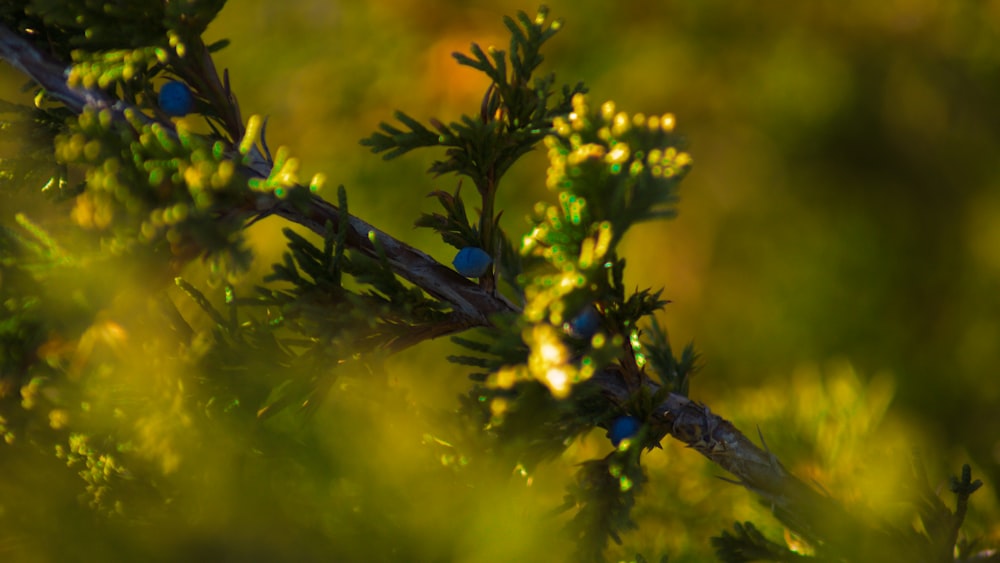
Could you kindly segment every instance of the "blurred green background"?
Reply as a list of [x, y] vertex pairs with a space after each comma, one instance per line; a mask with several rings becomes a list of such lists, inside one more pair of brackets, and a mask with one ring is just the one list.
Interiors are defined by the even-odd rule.
[[[883, 466], [892, 458], [905, 465], [910, 446], [920, 448], [935, 486], [968, 461], [988, 483], [972, 500], [972, 531], [1000, 541], [996, 487], [1000, 480], [1000, 15], [1000, 0], [608, 2], [558, 0], [547, 4], [567, 25], [548, 46], [545, 66], [565, 83], [586, 82], [596, 103], [610, 98], [625, 112], [674, 113], [696, 165], [682, 185], [678, 220], [641, 226], [625, 239], [628, 284], [663, 288], [671, 303], [661, 317], [677, 347], [693, 339], [705, 364], [690, 393], [752, 435], [758, 426], [779, 458], [833, 492], [878, 500], [894, 471]], [[301, 161], [305, 177], [320, 171], [328, 176], [327, 198], [341, 182], [347, 187], [352, 212], [448, 263], [452, 251], [430, 233], [411, 229], [418, 212], [434, 209], [426, 192], [455, 188], [456, 178], [424, 175], [435, 154], [413, 154], [387, 164], [356, 143], [400, 108], [416, 118], [449, 120], [477, 111], [487, 82], [449, 57], [473, 41], [506, 49], [507, 35], [500, 17], [538, 6], [513, 2], [374, 0], [363, 2], [241, 0], [230, 4], [208, 31], [209, 39], [230, 38], [232, 45], [217, 55], [217, 66], [227, 68], [244, 114], [269, 115], [268, 138], [272, 148], [286, 144]], [[393, 417], [361, 409], [362, 420], [385, 450], [356, 473], [392, 465], [389, 478], [400, 498], [366, 498], [375, 508], [401, 503], [411, 507], [391, 524], [431, 543], [453, 541], [452, 560], [545, 560], [564, 546], [524, 519], [557, 504], [572, 463], [609, 451], [597, 433], [535, 476], [532, 490], [512, 483], [463, 495], [439, 483], [433, 450], [439, 444], [405, 414]], [[690, 452], [673, 446], [649, 456], [651, 483], [637, 514], [641, 531], [625, 538], [626, 548], [697, 561], [708, 553], [707, 537], [737, 519], [767, 520], [745, 492], [710, 478], [721, 473]], [[461, 369], [441, 364], [448, 342], [431, 342], [392, 361], [392, 380], [425, 422], [456, 408], [455, 395], [468, 385]], [[544, 153], [538, 150], [513, 169], [499, 195], [506, 231], [516, 237], [533, 202], [546, 198]], [[280, 225], [264, 222], [251, 233], [263, 267], [281, 256]], [[24, 79], [2, 66], [0, 92], [11, 99]], [[374, 529], [341, 540], [347, 543], [388, 533]], [[364, 494], [344, 483], [337, 499]], [[456, 524], [455, 515], [471, 509], [476, 516]], [[331, 414], [330, 424], [343, 424], [347, 415]], [[422, 545], [422, 540], [397, 538], [401, 545]], [[429, 547], [423, 554], [441, 560], [441, 552]]]

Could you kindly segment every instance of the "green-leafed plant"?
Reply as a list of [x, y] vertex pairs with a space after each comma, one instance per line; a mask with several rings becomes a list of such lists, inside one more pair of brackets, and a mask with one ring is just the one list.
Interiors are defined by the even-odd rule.
[[[325, 427], [342, 441], [363, 440], [347, 430], [385, 411], [412, 406], [391, 393], [379, 365], [390, 355], [432, 338], [453, 334], [453, 362], [473, 368], [457, 417], [470, 423], [469, 444], [526, 474], [558, 457], [595, 426], [607, 430], [613, 451], [578, 465], [561, 507], [575, 551], [545, 554], [545, 560], [598, 560], [636, 524], [632, 509], [650, 483], [642, 462], [668, 438], [679, 440], [733, 475], [732, 480], [759, 495], [777, 519], [812, 551], [804, 556], [745, 522], [711, 540], [723, 561], [814, 559], [824, 561], [949, 561], [974, 553], [958, 536], [969, 497], [980, 485], [966, 470], [951, 486], [959, 501], [954, 513], [919, 479], [916, 510], [902, 526], [861, 517], [790, 474], [776, 458], [687, 394], [699, 361], [691, 345], [676, 355], [653, 315], [665, 305], [661, 289], [627, 289], [619, 243], [638, 222], [673, 217], [679, 185], [692, 165], [671, 114], [642, 115], [591, 100], [583, 84], [563, 85], [541, 71], [543, 48], [562, 26], [545, 12], [503, 19], [511, 37], [507, 50], [473, 48], [456, 62], [481, 72], [491, 81], [479, 107], [450, 123], [422, 122], [402, 112], [361, 143], [390, 160], [418, 149], [445, 149], [429, 172], [456, 175], [474, 189], [433, 192], [442, 210], [416, 217], [417, 226], [433, 230], [458, 252], [454, 269], [350, 214], [343, 186], [334, 205], [316, 194], [324, 178], [303, 182], [287, 149], [270, 152], [261, 117], [244, 119], [226, 73], [218, 73], [211, 55], [226, 44], [205, 45], [201, 35], [224, 4], [217, 1], [101, 3], [70, 0], [25, 0], [0, 6], [0, 55], [33, 80], [36, 105], [0, 104], [5, 134], [19, 133], [17, 154], [0, 162], [3, 187], [36, 183], [57, 202], [68, 202], [76, 234], [65, 240], [20, 214], [0, 232], [0, 467], [7, 479], [0, 502], [0, 555], [62, 561], [84, 547], [96, 559], [443, 559], [375, 513], [380, 506], [404, 502], [341, 477], [352, 461], [327, 454]], [[527, 233], [510, 238], [495, 200], [513, 163], [539, 147], [547, 151], [550, 200], [535, 206]], [[245, 239], [245, 227], [272, 215], [312, 231], [285, 229], [287, 252], [252, 293], [237, 288], [255, 257]], [[70, 545], [43, 540], [55, 517], [73, 529]], [[245, 533], [211, 539], [222, 520], [248, 526]], [[273, 509], [285, 516], [272, 528], [251, 521]], [[209, 280], [194, 279], [198, 258], [210, 264]], [[322, 412], [330, 425], [307, 424]], [[375, 455], [383, 445], [358, 447]], [[39, 501], [42, 490], [58, 500]]]

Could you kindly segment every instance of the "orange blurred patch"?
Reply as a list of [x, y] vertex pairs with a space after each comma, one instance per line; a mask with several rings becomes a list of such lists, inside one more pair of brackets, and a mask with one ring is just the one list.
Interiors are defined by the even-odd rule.
[[486, 53], [490, 45], [500, 45], [501, 36], [472, 33], [467, 30], [456, 30], [454, 33], [444, 36], [426, 50], [424, 64], [428, 104], [440, 107], [457, 108], [466, 110], [470, 107], [478, 107], [491, 81], [479, 71], [457, 63], [452, 53], [459, 52], [471, 57], [470, 45], [476, 41]]

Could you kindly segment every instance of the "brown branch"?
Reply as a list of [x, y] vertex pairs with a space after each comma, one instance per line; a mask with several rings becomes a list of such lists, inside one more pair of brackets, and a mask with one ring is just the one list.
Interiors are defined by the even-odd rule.
[[[433, 296], [450, 304], [460, 316], [464, 328], [490, 325], [488, 316], [496, 313], [515, 311], [519, 309], [501, 295], [485, 291], [450, 268], [438, 262], [425, 253], [387, 234], [356, 216], [348, 215], [347, 245], [375, 258], [378, 254], [372, 239], [379, 241], [394, 272]], [[325, 235], [327, 221], [339, 230], [340, 209], [318, 197], [313, 196], [304, 211], [286, 202], [277, 203], [273, 209], [273, 213], [290, 221], [300, 224], [321, 235]]]
[[51, 59], [20, 36], [3, 25], [0, 25], [0, 57], [42, 86], [50, 96], [58, 100], [76, 113], [80, 113], [85, 106], [98, 107], [111, 107], [114, 101], [98, 90], [71, 87], [66, 83], [67, 68]]

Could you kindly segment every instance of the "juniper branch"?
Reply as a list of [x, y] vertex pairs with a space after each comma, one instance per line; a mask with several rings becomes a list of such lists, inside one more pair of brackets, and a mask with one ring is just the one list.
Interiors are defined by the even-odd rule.
[[72, 87], [66, 82], [67, 69], [38, 50], [28, 42], [0, 23], [0, 57], [43, 87], [48, 94], [64, 104], [69, 109], [76, 113], [81, 113], [86, 106], [112, 108], [115, 104], [113, 100], [98, 90]]
[[[772, 500], [775, 506], [793, 511], [811, 489], [787, 473], [774, 456], [758, 448], [728, 422], [683, 396], [672, 393], [656, 412], [656, 418], [669, 433], [736, 476], [742, 484]], [[378, 256], [371, 236], [379, 240], [394, 271], [428, 293], [451, 304], [457, 314], [453, 330], [489, 325], [488, 315], [495, 313], [518, 310], [516, 306], [498, 294], [487, 292], [423, 252], [391, 236], [356, 216], [347, 215], [347, 246], [373, 257]], [[76, 113], [82, 112], [86, 107], [117, 108], [117, 118], [126, 106], [122, 101], [112, 99], [101, 91], [70, 86], [65, 79], [69, 72], [15, 33], [0, 24], [0, 56], [44, 88], [48, 94]], [[312, 194], [305, 207], [300, 207], [269, 194], [252, 193], [246, 207], [233, 211], [251, 217], [258, 214], [273, 214], [325, 236], [328, 225], [339, 232], [342, 214], [336, 206]], [[609, 400], [626, 403], [630, 390], [625, 387], [621, 378], [604, 373], [594, 376], [592, 382], [600, 387]], [[270, 174], [270, 165], [259, 152], [251, 151], [249, 164], [244, 161], [243, 171], [252, 177], [265, 178]], [[176, 134], [171, 122], [160, 122], [163, 127]], [[240, 163], [239, 155], [232, 154], [233, 159]], [[656, 387], [655, 383], [647, 380], [645, 384]]]
[[[730, 422], [711, 412], [709, 408], [679, 394], [671, 393], [653, 410], [652, 421], [657, 435], [671, 435], [736, 477], [735, 481], [763, 498], [778, 518], [811, 540], [840, 547], [853, 546], [858, 554], [870, 553], [880, 545], [900, 545], [890, 533], [865, 523], [849, 513], [838, 503], [789, 473], [774, 454], [756, 445]], [[342, 215], [338, 207], [311, 193], [304, 205], [282, 200], [272, 194], [248, 191], [245, 203], [231, 212], [249, 219], [272, 214], [301, 225], [324, 237], [329, 229], [347, 228], [346, 242], [349, 247], [372, 257], [379, 256], [373, 238], [378, 240], [393, 271], [429, 294], [452, 305], [452, 320], [424, 334], [414, 335], [413, 342], [478, 326], [489, 326], [491, 314], [518, 311], [518, 307], [496, 292], [484, 290], [423, 252], [395, 238], [358, 217], [346, 215], [346, 225], [341, 225]], [[49, 58], [11, 30], [0, 24], [0, 57], [42, 86], [48, 95], [78, 114], [86, 108], [111, 109], [113, 119], [123, 120], [129, 105], [98, 90], [73, 87], [66, 82], [67, 68]], [[605, 371], [596, 373], [587, 383], [597, 387], [607, 401], [625, 405], [634, 391], [617, 372]], [[228, 155], [248, 178], [268, 178], [271, 172], [271, 162], [254, 147], [246, 157], [233, 150]], [[176, 135], [176, 130], [170, 122], [157, 121], [169, 134]], [[650, 395], [660, 387], [645, 377], [641, 384], [649, 387]], [[140, 116], [142, 120], [158, 121], [148, 116]]]
[[[454, 322], [440, 329], [437, 336], [476, 326], [489, 326], [489, 315], [500, 312], [517, 310], [516, 306], [498, 294], [487, 292], [431, 257], [355, 216], [349, 214], [347, 242], [350, 247], [372, 257], [378, 257], [371, 237], [377, 238], [384, 250], [388, 261], [399, 275], [431, 295], [448, 303], [454, 308]], [[128, 105], [97, 90], [70, 86], [66, 81], [67, 69], [50, 59], [21, 37], [0, 24], [0, 56], [44, 88], [48, 94], [76, 113], [80, 113], [87, 107], [112, 110], [113, 119], [122, 120]], [[336, 230], [340, 229], [341, 215], [339, 208], [312, 194], [304, 208], [292, 205], [271, 194], [250, 191], [244, 206], [231, 212], [248, 217], [260, 214], [273, 214], [304, 226], [325, 237], [327, 222]], [[245, 159], [234, 151], [229, 155], [249, 178], [268, 178], [271, 172], [271, 164], [254, 146]], [[176, 136], [176, 130], [171, 122], [159, 121], [160, 125], [170, 134]], [[151, 122], [156, 120], [147, 116]]]

